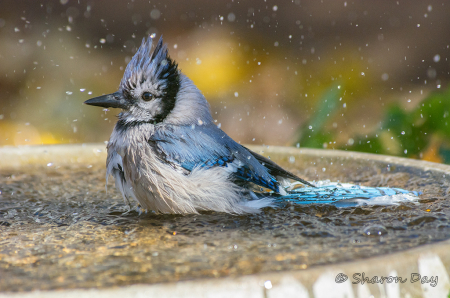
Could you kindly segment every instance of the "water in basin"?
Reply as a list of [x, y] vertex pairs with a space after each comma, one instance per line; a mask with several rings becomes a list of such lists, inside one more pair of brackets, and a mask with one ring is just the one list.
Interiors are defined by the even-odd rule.
[[122, 198], [111, 183], [106, 194], [104, 160], [100, 158], [97, 163], [65, 165], [54, 164], [29, 166], [12, 170], [0, 169], [0, 277], [0, 289], [7, 291], [18, 291], [80, 287], [103, 287], [142, 283], [154, 283], [210, 277], [233, 276], [272, 271], [304, 269], [319, 265], [355, 260], [402, 250], [450, 238], [450, 209], [446, 197], [450, 186], [443, 175], [432, 171], [421, 171], [411, 167], [389, 167], [380, 162], [341, 161], [337, 158], [305, 158], [296, 158], [296, 163], [279, 163], [289, 170], [310, 180], [328, 180], [378, 187], [387, 186], [423, 192], [419, 201], [387, 206], [367, 206], [340, 208], [329, 204], [302, 205], [286, 201], [277, 208], [266, 208], [259, 214], [237, 216], [211, 212], [188, 216], [144, 214], [140, 215], [134, 211], [128, 212]]

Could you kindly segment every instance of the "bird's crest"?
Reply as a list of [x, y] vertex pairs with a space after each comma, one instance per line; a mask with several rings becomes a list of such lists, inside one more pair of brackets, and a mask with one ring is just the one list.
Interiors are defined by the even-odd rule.
[[135, 88], [138, 83], [142, 83], [148, 79], [150, 79], [155, 82], [157, 81], [161, 82], [160, 88], [165, 89], [178, 80], [178, 65], [169, 57], [168, 52], [167, 45], [163, 43], [162, 35], [152, 53], [151, 51], [153, 39], [149, 36], [147, 39], [143, 38], [141, 45], [127, 66], [123, 77], [120, 86], [123, 90], [130, 90]]

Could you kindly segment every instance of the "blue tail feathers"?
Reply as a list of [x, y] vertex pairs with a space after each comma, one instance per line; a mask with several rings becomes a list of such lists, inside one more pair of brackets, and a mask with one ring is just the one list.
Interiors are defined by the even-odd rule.
[[413, 202], [418, 200], [421, 193], [416, 191], [410, 191], [399, 188], [379, 187], [371, 187], [348, 184], [332, 183], [315, 187], [305, 187], [292, 190], [287, 195], [274, 197], [275, 204], [280, 204], [288, 202], [301, 205], [312, 204], [331, 204], [340, 207], [352, 207], [364, 205], [391, 205], [403, 202]]

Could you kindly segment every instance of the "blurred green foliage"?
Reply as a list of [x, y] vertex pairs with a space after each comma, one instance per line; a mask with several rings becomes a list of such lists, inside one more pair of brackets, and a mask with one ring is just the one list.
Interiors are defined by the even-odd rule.
[[[417, 158], [450, 164], [450, 129], [449, 125], [450, 107], [450, 89], [432, 92], [423, 101], [412, 110], [408, 110], [397, 103], [387, 107], [385, 114], [378, 128], [367, 134], [351, 136], [346, 143], [336, 143], [334, 148], [338, 149], [400, 156], [412, 158]], [[302, 147], [323, 148], [327, 144], [337, 139], [337, 132], [330, 131], [325, 125], [330, 116], [337, 113], [340, 107], [340, 91], [336, 85], [326, 92], [319, 102], [315, 116], [299, 132], [299, 141]]]
[[330, 89], [326, 91], [320, 100], [318, 100], [317, 107], [312, 118], [305, 126], [301, 127], [299, 133], [300, 137], [298, 141], [303, 147], [318, 148], [322, 148], [323, 144], [331, 142], [336, 138], [325, 126], [330, 116], [334, 114], [338, 111], [341, 98], [341, 87], [338, 83], [334, 83]]

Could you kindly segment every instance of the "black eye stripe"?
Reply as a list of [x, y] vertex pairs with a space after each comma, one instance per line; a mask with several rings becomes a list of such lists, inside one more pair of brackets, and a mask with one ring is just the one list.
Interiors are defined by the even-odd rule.
[[149, 101], [153, 99], [153, 95], [149, 92], [144, 92], [141, 97], [143, 97], [141, 98], [145, 101]]

